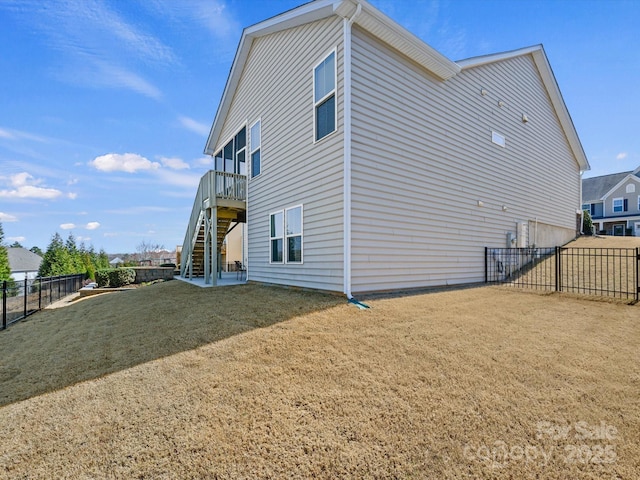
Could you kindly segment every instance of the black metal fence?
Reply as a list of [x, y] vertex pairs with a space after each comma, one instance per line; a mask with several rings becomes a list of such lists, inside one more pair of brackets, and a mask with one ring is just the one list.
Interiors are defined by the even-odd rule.
[[485, 282], [510, 285], [516, 287], [619, 298], [638, 301], [640, 296], [640, 248], [580, 248], [557, 247], [553, 248], [485, 248]]
[[0, 329], [6, 329], [8, 325], [14, 323], [68, 295], [78, 291], [83, 285], [85, 274], [80, 274], [49, 277], [39, 277], [18, 282], [1, 282], [2, 294], [2, 301], [0, 315], [2, 323]]

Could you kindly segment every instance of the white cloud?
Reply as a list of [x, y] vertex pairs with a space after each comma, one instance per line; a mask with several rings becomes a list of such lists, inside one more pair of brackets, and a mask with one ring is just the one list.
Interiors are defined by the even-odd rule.
[[76, 241], [81, 242], [87, 242], [91, 241], [91, 237], [81, 236], [77, 236], [76, 239]]
[[77, 193], [75, 193], [69, 192], [68, 194], [67, 192], [67, 197], [72, 200], [75, 200], [77, 197]]
[[206, 156], [208, 157], [202, 157], [198, 159], [195, 160], [194, 163], [199, 166], [209, 166], [213, 165], [214, 162], [212, 157]]
[[0, 128], [0, 138], [10, 139], [14, 139], [15, 138], [13, 134], [10, 131]]
[[123, 172], [134, 173], [138, 171], [151, 170], [159, 169], [160, 165], [158, 162], [152, 162], [146, 158], [140, 155], [131, 153], [119, 154], [112, 153], [100, 156], [89, 162], [89, 164], [98, 170], [106, 172], [123, 171]]
[[11, 140], [26, 140], [33, 141], [41, 143], [47, 143], [51, 141], [46, 138], [33, 134], [28, 132], [10, 129], [0, 127], [0, 138]]
[[38, 199], [54, 199], [59, 197], [63, 194], [60, 190], [38, 186], [42, 181], [34, 178], [33, 176], [26, 172], [22, 172], [9, 177], [11, 189], [6, 189], [0, 190], [0, 198]]
[[179, 173], [175, 171], [159, 170], [156, 173], [162, 182], [168, 185], [181, 187], [185, 187], [189, 189], [193, 189], [198, 187], [202, 175], [200, 174]]
[[179, 116], [178, 119], [182, 126], [187, 129], [199, 135], [206, 136], [209, 134], [210, 129], [209, 125], [199, 122], [193, 119], [186, 116]]
[[0, 212], [0, 221], [3, 222], [15, 222], [19, 219], [13, 215], [2, 212]]
[[26, 239], [26, 237], [22, 236], [17, 236], [13, 237], [7, 237], [7, 240], [13, 242], [18, 242], [20, 243], [25, 241]]
[[160, 157], [160, 161], [164, 166], [174, 170], [179, 170], [188, 169], [191, 167], [185, 162], [179, 158], [174, 158]]
[[66, 223], [59, 225], [59, 227], [64, 230], [70, 230], [75, 228], [76, 226], [75, 224], [71, 223]]
[[88, 230], [94, 230], [99, 228], [100, 227], [100, 223], [98, 222], [90, 222], [86, 224], [85, 228]]
[[623, 160], [627, 158], [628, 154], [627, 152], [620, 152], [616, 157], [617, 160]]
[[60, 54], [57, 64], [62, 64], [52, 73], [66, 82], [94, 88], [125, 88], [156, 99], [162, 95], [156, 86], [125, 66], [153, 63], [163, 66], [170, 66], [178, 63], [177, 57], [169, 46], [165, 45], [156, 37], [145, 31], [145, 19], [134, 14], [130, 19], [125, 18], [114, 8], [110, 8], [105, 1], [97, 0], [60, 0], [54, 3], [37, 0], [23, 0], [18, 8], [13, 9], [18, 16], [35, 34], [45, 37], [47, 45]]

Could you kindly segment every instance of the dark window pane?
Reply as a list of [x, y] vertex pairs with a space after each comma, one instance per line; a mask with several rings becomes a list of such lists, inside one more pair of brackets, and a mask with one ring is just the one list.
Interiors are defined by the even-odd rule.
[[260, 174], [260, 151], [258, 148], [258, 150], [254, 152], [251, 156], [251, 174], [252, 178]]
[[235, 140], [235, 150], [238, 151], [245, 147], [246, 145], [246, 128], [244, 128], [236, 135]]
[[319, 140], [335, 130], [335, 95], [333, 95], [316, 107], [316, 140]]
[[283, 262], [283, 239], [272, 239], [271, 242], [271, 262]]
[[287, 262], [302, 262], [302, 236], [296, 236], [294, 237], [289, 237], [288, 239]]

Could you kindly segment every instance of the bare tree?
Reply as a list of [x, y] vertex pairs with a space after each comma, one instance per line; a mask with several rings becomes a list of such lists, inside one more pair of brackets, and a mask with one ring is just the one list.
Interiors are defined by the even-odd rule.
[[152, 243], [144, 240], [136, 247], [136, 260], [140, 263], [147, 263], [153, 264], [153, 260], [157, 257], [159, 252], [165, 251], [164, 245]]

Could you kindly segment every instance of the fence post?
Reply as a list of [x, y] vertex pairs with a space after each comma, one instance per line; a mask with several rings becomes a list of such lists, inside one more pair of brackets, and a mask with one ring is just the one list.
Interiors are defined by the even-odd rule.
[[555, 284], [555, 291], [560, 291], [560, 278], [561, 272], [560, 251], [560, 247], [556, 246], [555, 249], [555, 269], [556, 273]]
[[636, 258], [635, 267], [636, 287], [636, 291], [635, 296], [636, 304], [640, 299], [640, 247], [636, 247]]
[[488, 283], [488, 247], [485, 246], [484, 265], [485, 274], [485, 278], [484, 283]]
[[42, 308], [41, 304], [42, 302], [42, 277], [37, 277], [38, 293], [38, 310], [41, 310]]
[[24, 296], [24, 303], [23, 301], [24, 309], [24, 313], [23, 317], [26, 318], [27, 314], [27, 298], [28, 300], [27, 293], [27, 276], [25, 273], [24, 286], [23, 292]]
[[5, 279], [2, 283], [2, 305], [3, 303], [2, 328], [3, 330], [7, 328], [7, 282]]

